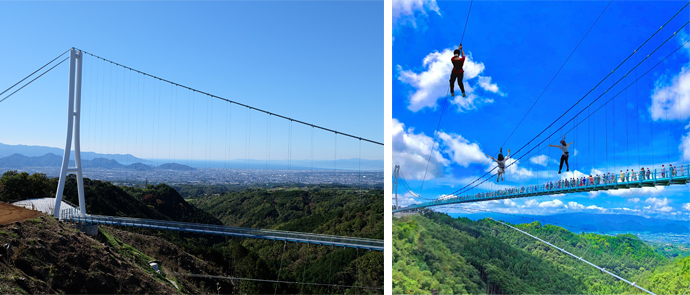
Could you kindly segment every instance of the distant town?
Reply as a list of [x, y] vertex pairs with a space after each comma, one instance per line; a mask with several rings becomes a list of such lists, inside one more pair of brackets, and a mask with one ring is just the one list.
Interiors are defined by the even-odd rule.
[[[197, 168], [193, 170], [177, 170], [159, 169], [140, 171], [130, 169], [110, 168], [83, 168], [83, 176], [87, 178], [113, 182], [130, 186], [134, 184], [148, 183], [187, 184], [204, 184], [208, 185], [223, 184], [230, 184], [245, 185], [271, 183], [333, 184], [358, 185], [367, 186], [383, 184], [383, 172], [334, 170], [282, 170], [248, 169], [204, 168]], [[20, 172], [35, 173], [43, 173], [50, 177], [58, 177], [60, 171], [60, 167], [24, 167], [20, 169], [4, 169], [0, 170], [3, 174], [6, 170], [16, 170]]]

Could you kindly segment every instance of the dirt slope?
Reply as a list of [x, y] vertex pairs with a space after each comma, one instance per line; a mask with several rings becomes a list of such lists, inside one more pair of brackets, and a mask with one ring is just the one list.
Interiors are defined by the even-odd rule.
[[16, 221], [21, 221], [38, 217], [42, 214], [41, 212], [24, 208], [1, 202], [0, 203], [0, 225], [4, 225], [9, 224]]

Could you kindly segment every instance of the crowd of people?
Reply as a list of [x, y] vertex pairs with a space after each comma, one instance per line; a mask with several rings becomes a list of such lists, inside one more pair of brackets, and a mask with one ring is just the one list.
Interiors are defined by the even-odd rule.
[[556, 190], [591, 186], [631, 182], [636, 182], [661, 178], [683, 177], [690, 174], [690, 169], [681, 164], [680, 168], [671, 164], [667, 168], [663, 165], [656, 178], [654, 176], [654, 172], [648, 168], [641, 168], [638, 172], [634, 170], [626, 169], [626, 171], [620, 170], [620, 173], [612, 173], [600, 174], [578, 177], [573, 177], [556, 181], [549, 182], [541, 185], [530, 185], [517, 188], [507, 188], [500, 190], [488, 192], [478, 193], [474, 195], [468, 195], [459, 197], [461, 200], [491, 198], [520, 194], [542, 192], [546, 192]]

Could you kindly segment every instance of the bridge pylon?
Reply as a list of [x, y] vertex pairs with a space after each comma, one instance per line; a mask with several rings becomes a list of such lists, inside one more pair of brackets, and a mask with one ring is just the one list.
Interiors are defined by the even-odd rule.
[[[82, 82], [82, 73], [83, 55], [82, 51], [72, 48], [70, 51], [70, 66], [69, 77], [67, 131], [66, 142], [56, 195], [53, 215], [60, 219], [60, 210], [66, 178], [69, 173], [76, 173], [77, 179], [80, 215], [84, 217], [86, 212], [85, 205], [83, 181], [80, 147], [81, 86]], [[75, 167], [69, 167], [72, 144], [74, 139], [74, 152]]]

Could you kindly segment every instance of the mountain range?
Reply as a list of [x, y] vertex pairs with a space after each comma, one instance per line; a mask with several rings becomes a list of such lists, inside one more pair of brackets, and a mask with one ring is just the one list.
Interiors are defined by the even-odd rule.
[[[140, 163], [135, 163], [127, 165], [120, 164], [118, 161], [112, 159], [100, 158], [96, 158], [91, 160], [82, 160], [82, 164], [83, 168], [96, 168], [119, 169], [127, 169], [139, 171], [144, 171], [158, 169], [185, 171], [196, 170], [195, 168], [175, 163], [166, 163], [158, 166], [154, 166]], [[0, 158], [0, 168], [11, 168], [18, 169], [26, 167], [59, 167], [62, 163], [62, 157], [51, 153], [49, 153], [44, 155], [35, 157], [30, 157], [19, 154], [13, 154], [6, 157]], [[74, 166], [74, 162], [72, 159], [69, 164], [72, 168]]]

